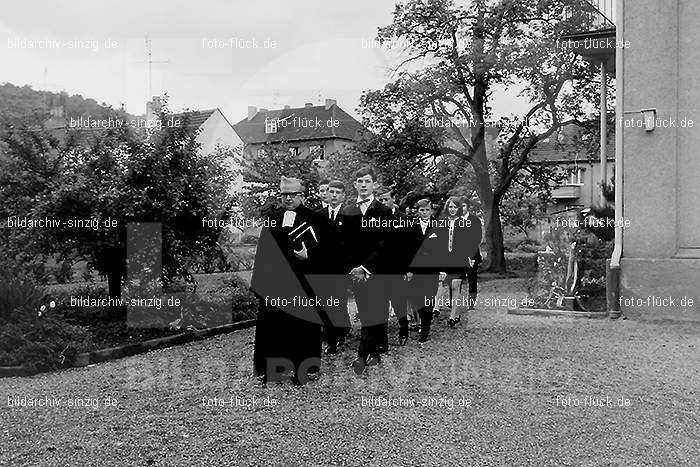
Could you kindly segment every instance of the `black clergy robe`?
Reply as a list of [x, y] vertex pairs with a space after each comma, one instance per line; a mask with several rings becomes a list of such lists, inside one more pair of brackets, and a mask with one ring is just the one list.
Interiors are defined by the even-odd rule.
[[[270, 214], [270, 227], [263, 228], [257, 248], [251, 286], [259, 301], [254, 347], [254, 365], [257, 376], [262, 376], [265, 381], [277, 379], [293, 369], [298, 382], [304, 383], [307, 373], [320, 369], [321, 341], [321, 325], [325, 318], [323, 309], [317, 297], [318, 293], [312, 286], [323, 267], [326, 237], [328, 233], [327, 220], [322, 216], [301, 205], [294, 211], [280, 210]], [[297, 258], [294, 252], [302, 249], [302, 244], [307, 248], [308, 259], [304, 260]]]

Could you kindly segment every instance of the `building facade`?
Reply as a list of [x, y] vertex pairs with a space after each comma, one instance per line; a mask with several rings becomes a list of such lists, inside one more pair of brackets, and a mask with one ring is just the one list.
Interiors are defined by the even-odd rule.
[[[600, 194], [602, 179], [602, 169], [598, 151], [597, 137], [572, 124], [561, 129], [548, 138], [541, 141], [532, 149], [529, 158], [531, 165], [544, 165], [551, 168], [564, 178], [561, 182], [552, 187], [552, 197], [553, 201], [547, 208], [547, 215], [568, 215], [575, 216], [583, 209], [600, 204]], [[607, 146], [606, 183], [610, 185], [614, 175], [615, 134], [608, 134], [607, 139]]]
[[620, 262], [619, 301], [622, 313], [655, 319], [700, 320], [700, 184], [696, 181], [700, 173], [700, 84], [697, 78], [700, 74], [700, 3], [696, 0], [618, 0], [618, 36], [629, 42], [630, 47], [618, 49], [618, 102], [617, 115], [618, 137], [623, 163], [622, 198], [624, 209], [619, 213], [631, 225], [622, 232], [622, 257]]
[[285, 145], [292, 154], [302, 156], [313, 156], [321, 167], [330, 154], [352, 147], [360, 139], [365, 130], [360, 123], [338, 106], [335, 100], [326, 99], [325, 105], [317, 106], [307, 103], [304, 107], [294, 108], [286, 106], [282, 109], [274, 110], [260, 109], [252, 106], [248, 108], [248, 116], [233, 126], [245, 144], [245, 151], [253, 155], [268, 146]]

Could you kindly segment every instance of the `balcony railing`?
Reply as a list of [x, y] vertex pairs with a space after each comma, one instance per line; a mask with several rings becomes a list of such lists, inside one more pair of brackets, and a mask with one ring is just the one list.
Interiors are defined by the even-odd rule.
[[562, 185], [555, 188], [552, 192], [552, 198], [556, 200], [572, 199], [576, 199], [580, 197], [581, 193], [581, 187], [577, 185]]
[[569, 5], [565, 11], [565, 21], [571, 22], [571, 28], [567, 33], [571, 34], [610, 30], [615, 30], [614, 16], [615, 18], [615, 0], [570, 0]]

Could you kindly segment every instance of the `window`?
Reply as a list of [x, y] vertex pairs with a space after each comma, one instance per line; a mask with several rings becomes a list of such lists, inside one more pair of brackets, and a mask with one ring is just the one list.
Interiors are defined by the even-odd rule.
[[275, 133], [277, 132], [277, 120], [273, 118], [266, 118], [265, 121], [265, 132], [266, 134]]
[[571, 185], [583, 185], [583, 169], [579, 168], [576, 168], [569, 171], [568, 184]]
[[298, 157], [299, 153], [299, 148], [297, 147], [289, 147], [289, 151], [292, 157]]
[[310, 146], [310, 153], [314, 159], [323, 160], [325, 159], [324, 149], [324, 145], [313, 145], [315, 146]]

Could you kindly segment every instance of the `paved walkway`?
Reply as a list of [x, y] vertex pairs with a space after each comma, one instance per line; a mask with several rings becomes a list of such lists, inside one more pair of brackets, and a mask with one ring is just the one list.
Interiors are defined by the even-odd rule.
[[[443, 321], [436, 325], [430, 342], [420, 345], [413, 336], [406, 348], [392, 347], [380, 367], [371, 367], [366, 375], [357, 379], [350, 369], [354, 347], [325, 361], [323, 377], [303, 388], [275, 384], [265, 390], [250, 379], [253, 329], [199, 342], [84, 368], [25, 378], [0, 378], [0, 465], [500, 465], [693, 465], [700, 456], [700, 325], [507, 316], [504, 311], [508, 301], [522, 299], [522, 280], [484, 282], [479, 310], [471, 314], [469, 323], [450, 330]], [[16, 407], [22, 397], [38, 399], [51, 406]], [[105, 405], [107, 397], [117, 405]]]

